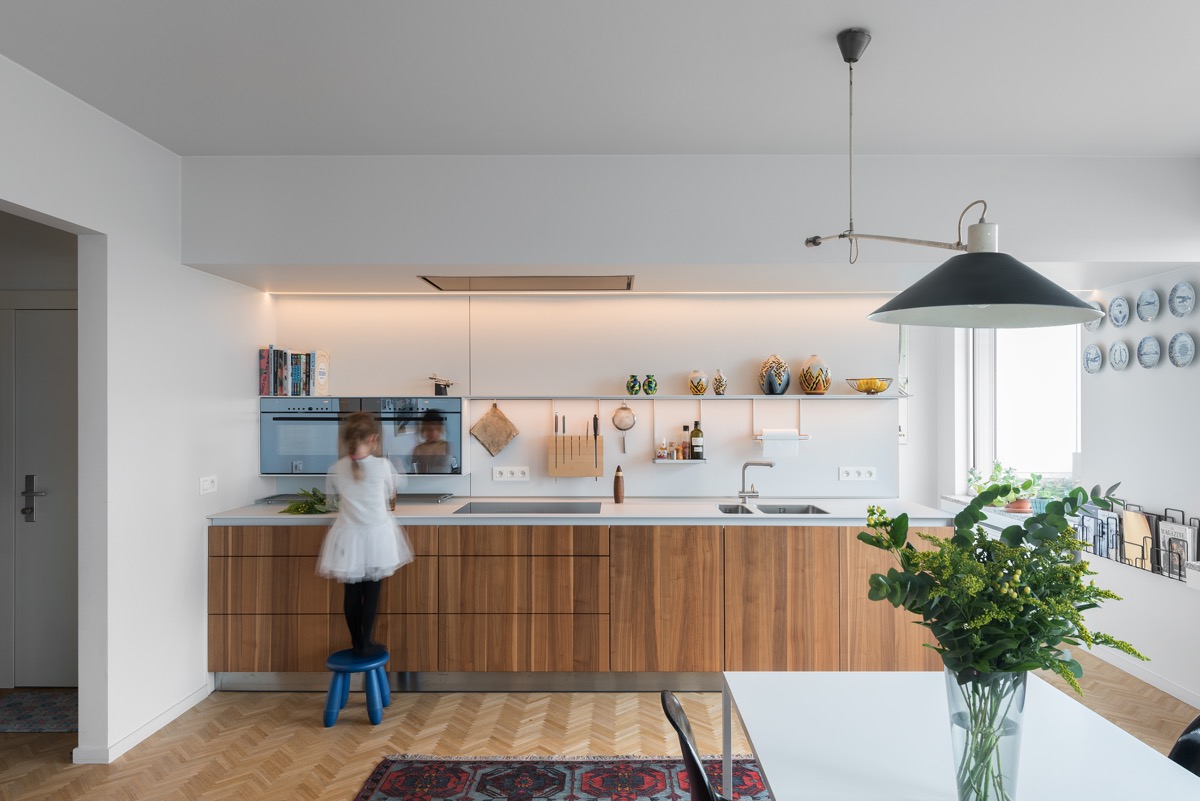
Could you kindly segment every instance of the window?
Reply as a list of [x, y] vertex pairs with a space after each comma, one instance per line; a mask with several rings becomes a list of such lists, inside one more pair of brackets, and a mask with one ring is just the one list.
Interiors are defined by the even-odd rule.
[[1058, 326], [1049, 328], [980, 330], [974, 331], [974, 464], [986, 475], [994, 459], [1022, 474], [1037, 472], [1046, 475], [1071, 475], [1073, 468], [1073, 455], [1079, 448], [1080, 423], [1079, 326]]

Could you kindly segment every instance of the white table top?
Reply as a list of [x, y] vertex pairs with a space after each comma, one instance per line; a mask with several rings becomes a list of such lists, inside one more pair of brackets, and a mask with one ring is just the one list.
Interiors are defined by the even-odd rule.
[[[956, 801], [945, 685], [942, 672], [912, 673], [730, 672], [724, 678], [775, 801]], [[1169, 798], [1200, 798], [1200, 779], [1033, 674], [1029, 679], [1016, 799], [1023, 801], [1078, 799], [1093, 801]]]

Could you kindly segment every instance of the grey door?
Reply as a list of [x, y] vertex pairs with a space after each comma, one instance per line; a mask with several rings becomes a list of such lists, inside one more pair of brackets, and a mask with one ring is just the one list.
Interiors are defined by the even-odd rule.
[[[15, 686], [78, 686], [78, 594], [77, 313], [73, 310], [17, 310], [15, 314], [14, 383], [14, 492], [16, 497], [14, 522], [15, 584]], [[45, 496], [21, 495], [29, 483]], [[32, 506], [32, 523], [20, 510]]]

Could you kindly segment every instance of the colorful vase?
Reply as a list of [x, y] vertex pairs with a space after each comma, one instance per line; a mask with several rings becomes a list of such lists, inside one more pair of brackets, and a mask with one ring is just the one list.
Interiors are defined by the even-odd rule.
[[642, 383], [642, 389], [646, 395], [653, 395], [657, 392], [658, 386], [657, 380], [653, 374], [647, 374]]
[[724, 395], [727, 387], [727, 381], [720, 369], [717, 369], [713, 377], [712, 384], [714, 394], [719, 396]]
[[635, 395], [639, 394], [641, 387], [641, 383], [636, 374], [630, 374], [625, 386], [626, 390], [629, 395]]
[[689, 386], [691, 394], [696, 395], [701, 395], [705, 394], [708, 384], [708, 378], [707, 374], [699, 370], [694, 370], [689, 377]]
[[805, 394], [823, 395], [829, 388], [831, 379], [829, 365], [817, 355], [813, 354], [801, 364], [800, 385]]
[[763, 393], [769, 395], [780, 395], [786, 393], [789, 386], [791, 378], [789, 365], [773, 353], [768, 359], [763, 362], [760, 371], [760, 387]]

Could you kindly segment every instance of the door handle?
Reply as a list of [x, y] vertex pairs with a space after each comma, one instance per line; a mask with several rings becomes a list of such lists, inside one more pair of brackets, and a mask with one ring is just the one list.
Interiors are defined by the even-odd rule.
[[20, 494], [28, 500], [29, 505], [22, 508], [20, 512], [24, 517], [26, 522], [35, 522], [34, 515], [35, 511], [32, 498], [44, 496], [48, 493], [44, 491], [38, 491], [34, 489], [36, 480], [36, 476], [28, 473], [25, 477], [25, 489]]

